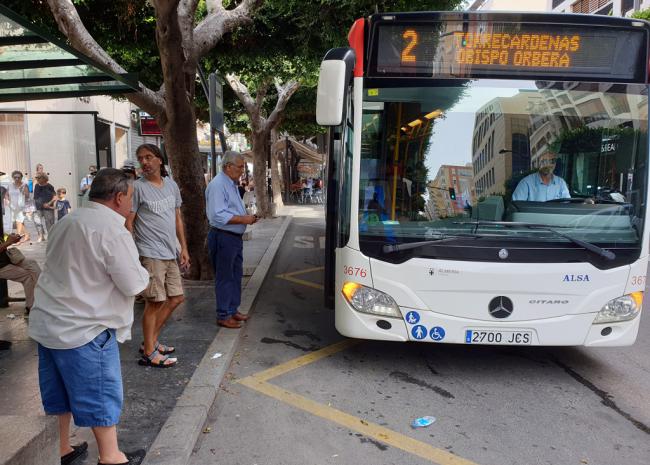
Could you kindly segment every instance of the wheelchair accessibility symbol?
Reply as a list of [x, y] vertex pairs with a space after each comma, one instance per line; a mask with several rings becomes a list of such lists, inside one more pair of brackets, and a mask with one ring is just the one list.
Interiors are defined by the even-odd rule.
[[441, 327], [433, 327], [430, 331], [430, 337], [435, 341], [440, 341], [444, 339], [445, 335], [445, 330]]

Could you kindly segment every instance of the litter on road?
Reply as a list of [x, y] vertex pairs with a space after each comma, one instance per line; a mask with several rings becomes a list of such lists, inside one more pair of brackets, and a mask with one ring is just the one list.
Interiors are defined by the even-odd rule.
[[413, 428], [418, 428], [427, 427], [434, 423], [436, 420], [436, 418], [431, 416], [423, 416], [425, 417], [418, 418], [414, 420], [411, 424], [412, 429]]

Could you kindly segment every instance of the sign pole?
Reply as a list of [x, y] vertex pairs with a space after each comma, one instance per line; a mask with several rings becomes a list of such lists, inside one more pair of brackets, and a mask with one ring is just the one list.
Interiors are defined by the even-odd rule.
[[223, 106], [223, 88], [222, 84], [218, 78], [217, 72], [209, 74], [209, 98], [210, 120], [211, 158], [212, 156], [212, 177], [216, 176], [218, 163], [216, 153], [216, 147], [215, 134], [219, 135], [222, 156], [227, 149], [225, 137], [223, 129], [224, 125]]

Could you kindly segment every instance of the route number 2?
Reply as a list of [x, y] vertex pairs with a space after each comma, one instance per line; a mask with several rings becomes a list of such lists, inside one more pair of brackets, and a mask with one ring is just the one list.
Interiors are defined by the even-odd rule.
[[360, 278], [364, 278], [367, 276], [367, 272], [364, 268], [348, 266], [344, 266], [343, 271], [344, 275], [362, 277]]
[[631, 280], [631, 284], [634, 285], [645, 285], [646, 281], [646, 276], [633, 276]]
[[411, 63], [416, 63], [416, 57], [412, 53], [413, 49], [418, 45], [418, 35], [416, 31], [411, 29], [408, 29], [403, 33], [402, 38], [409, 41], [404, 48], [401, 54], [401, 59], [402, 63], [410, 62]]

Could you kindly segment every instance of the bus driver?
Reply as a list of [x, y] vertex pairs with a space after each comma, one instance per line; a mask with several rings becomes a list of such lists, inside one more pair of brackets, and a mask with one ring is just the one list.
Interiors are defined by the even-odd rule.
[[553, 174], [556, 164], [556, 154], [551, 152], [545, 152], [539, 159], [539, 167], [538, 172], [533, 173], [521, 179], [513, 193], [512, 198], [513, 201], [528, 201], [543, 202], [571, 197], [566, 182], [559, 176]]

